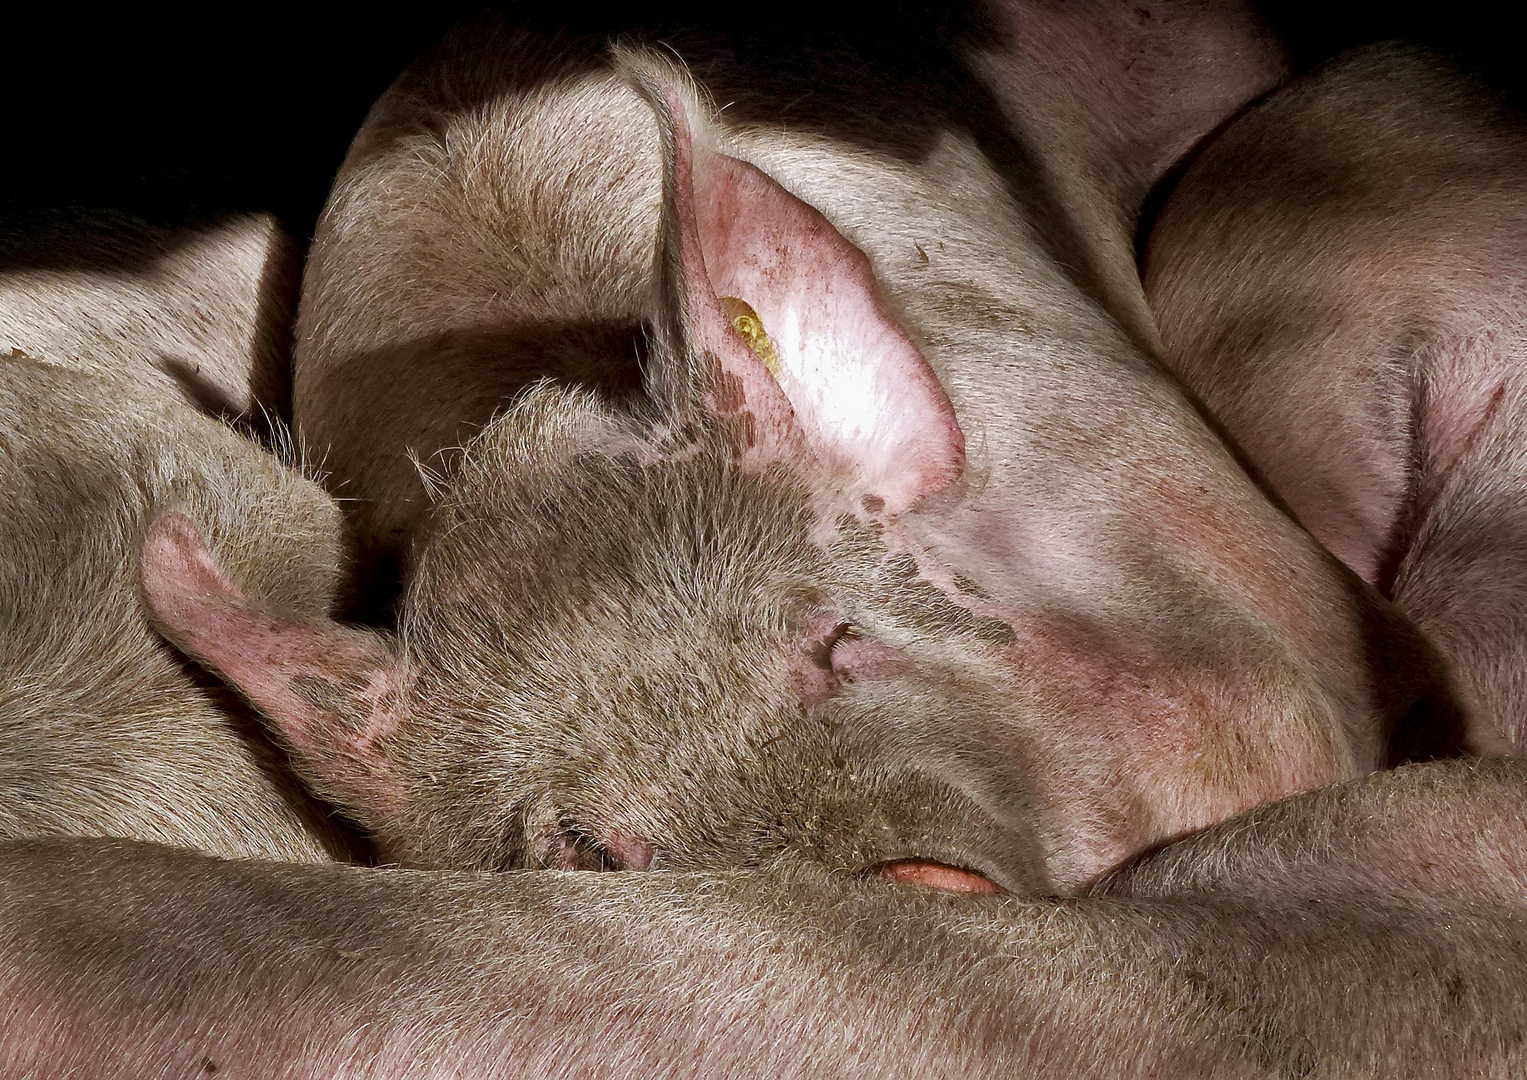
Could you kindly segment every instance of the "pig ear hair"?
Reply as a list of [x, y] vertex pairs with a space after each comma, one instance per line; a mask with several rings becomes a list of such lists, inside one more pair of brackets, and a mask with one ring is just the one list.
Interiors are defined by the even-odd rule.
[[386, 820], [402, 813], [403, 793], [377, 743], [402, 720], [404, 667], [391, 648], [375, 635], [327, 621], [316, 625], [271, 614], [246, 597], [221, 570], [193, 523], [182, 514], [166, 512], [151, 523], [141, 547], [141, 580], [148, 613], [156, 628], [174, 645], [220, 675], [262, 712], [292, 752], [298, 769], [321, 792], [355, 813], [362, 823], [384, 833]]
[[930, 366], [883, 306], [868, 259], [820, 214], [755, 166], [713, 148], [713, 137], [688, 83], [660, 60], [625, 52], [618, 58], [623, 70], [656, 113], [664, 153], [664, 211], [660, 241], [661, 321], [648, 383], [661, 407], [682, 421], [695, 411], [751, 414], [755, 450], [848, 473], [854, 495], [878, 500], [892, 514], [953, 482], [964, 466], [964, 440], [950, 403]]

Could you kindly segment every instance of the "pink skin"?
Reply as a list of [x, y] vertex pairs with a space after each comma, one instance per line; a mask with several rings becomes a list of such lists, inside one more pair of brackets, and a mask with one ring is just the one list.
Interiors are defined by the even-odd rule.
[[154, 520], [143, 542], [141, 578], [147, 605], [160, 627], [171, 631], [178, 646], [193, 656], [215, 656], [219, 669], [262, 709], [282, 717], [280, 732], [293, 751], [309, 760], [324, 761], [341, 741], [331, 727], [333, 716], [293, 689], [302, 675], [326, 681], [335, 670], [364, 673], [363, 684], [347, 688], [360, 709], [361, 722], [343, 733], [343, 760], [330, 768], [326, 777], [339, 792], [362, 792], [382, 819], [402, 812], [401, 796], [377, 743], [397, 724], [396, 706], [404, 671], [389, 649], [372, 635], [335, 626], [321, 629], [270, 614], [251, 603], [218, 567], [192, 522], [182, 514], [167, 513]]
[[[737, 378], [765, 455], [802, 464], [847, 462], [857, 474], [857, 484], [890, 517], [949, 485], [964, 469], [964, 438], [947, 397], [929, 365], [879, 301], [868, 259], [814, 209], [793, 196], [751, 164], [697, 145], [689, 133], [684, 105], [672, 87], [656, 87], [674, 125], [672, 170], [681, 261], [693, 346], [715, 355], [723, 371]], [[775, 349], [782, 370], [777, 380], [734, 328], [720, 307], [719, 296], [750, 297]]]
[[[898, 514], [920, 499], [946, 487], [964, 470], [964, 439], [946, 395], [924, 358], [886, 311], [875, 291], [868, 260], [810, 206], [792, 197], [755, 167], [725, 155], [697, 151], [696, 205], [705, 269], [713, 296], [757, 297], [756, 310], [770, 333], [782, 369], [779, 381], [768, 379], [789, 397], [796, 418], [818, 458], [851, 460], [860, 473], [860, 483], [883, 500], [886, 515]], [[749, 366], [753, 382], [769, 373], [728, 327], [732, 347], [723, 351], [728, 371]], [[859, 398], [834, 397], [834, 388], [853, 387]]]
[[881, 875], [891, 881], [899, 884], [914, 885], [964, 895], [998, 894], [1004, 891], [980, 874], [968, 870], [920, 860], [904, 860], [885, 864], [880, 871]]

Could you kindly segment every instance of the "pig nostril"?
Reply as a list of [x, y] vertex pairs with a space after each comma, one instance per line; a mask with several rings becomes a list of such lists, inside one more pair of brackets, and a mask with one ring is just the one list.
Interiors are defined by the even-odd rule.
[[1006, 891], [977, 872], [932, 861], [917, 859], [906, 859], [884, 863], [875, 868], [881, 876], [895, 882], [961, 894], [998, 894]]

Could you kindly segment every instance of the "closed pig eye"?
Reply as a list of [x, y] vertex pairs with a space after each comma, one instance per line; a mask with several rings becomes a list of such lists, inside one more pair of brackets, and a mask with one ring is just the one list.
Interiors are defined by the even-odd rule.
[[541, 861], [547, 869], [591, 871], [642, 871], [650, 868], [655, 852], [653, 843], [639, 837], [615, 833], [598, 840], [594, 832], [568, 817], [562, 817], [555, 828], [548, 831], [540, 847]]
[[592, 871], [611, 871], [623, 868], [613, 854], [590, 835], [570, 820], [564, 819], [560, 823], [560, 832], [554, 836], [543, 855], [546, 866], [550, 869]]

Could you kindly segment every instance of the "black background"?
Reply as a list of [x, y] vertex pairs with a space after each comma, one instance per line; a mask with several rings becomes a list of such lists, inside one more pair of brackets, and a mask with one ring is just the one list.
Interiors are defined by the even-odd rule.
[[[218, 9], [204, 21], [161, 14], [87, 12], [66, 6], [27, 9], [27, 24], [0, 25], [4, 88], [4, 179], [0, 181], [0, 213], [12, 215], [45, 205], [113, 206], [159, 220], [190, 220], [238, 210], [273, 210], [296, 238], [308, 238], [335, 170], [371, 102], [412, 58], [432, 44], [447, 26], [480, 6], [441, 4], [410, 13], [389, 7], [359, 12]], [[1384, 5], [1278, 2], [1263, 5], [1269, 21], [1288, 39], [1297, 62], [1304, 68], [1354, 44], [1399, 37], [1459, 52], [1515, 97], [1524, 86], [1507, 4], [1446, 3], [1429, 10]], [[758, 19], [791, 17], [764, 3], [751, 10]], [[582, 17], [598, 15], [585, 3], [567, 8]]]

